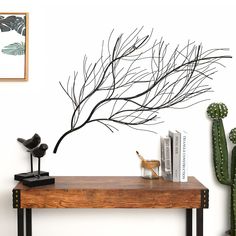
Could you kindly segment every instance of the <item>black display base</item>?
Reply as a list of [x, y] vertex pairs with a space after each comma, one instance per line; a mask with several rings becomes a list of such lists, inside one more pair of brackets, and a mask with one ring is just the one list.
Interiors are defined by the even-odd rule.
[[[31, 178], [36, 176], [38, 175], [38, 171], [36, 171], [32, 172], [22, 173], [14, 175], [14, 179], [18, 181], [21, 181], [27, 178]], [[40, 176], [49, 176], [49, 172], [44, 171], [40, 171]]]
[[41, 177], [36, 177], [28, 178], [23, 180], [23, 184], [29, 187], [33, 187], [45, 185], [53, 184], [55, 183], [55, 179], [54, 177], [46, 176], [39, 176]]

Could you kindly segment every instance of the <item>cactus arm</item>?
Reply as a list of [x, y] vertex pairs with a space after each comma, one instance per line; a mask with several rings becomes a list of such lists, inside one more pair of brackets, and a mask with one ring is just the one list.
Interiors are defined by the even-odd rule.
[[227, 145], [223, 124], [222, 119], [214, 119], [213, 122], [212, 130], [213, 146], [213, 157], [215, 169], [216, 176], [218, 180], [221, 184], [230, 185], [231, 185], [231, 180], [229, 179], [228, 164], [228, 154]]
[[231, 225], [230, 235], [232, 236], [236, 236], [236, 147], [235, 145], [232, 151], [231, 168], [231, 176], [232, 180], [231, 191]]
[[235, 178], [231, 187], [231, 217], [230, 215], [231, 219], [231, 224], [230, 235], [232, 236], [236, 236], [236, 182], [235, 184], [236, 180]]
[[229, 178], [228, 161], [228, 154], [227, 145], [224, 128], [222, 119], [226, 117], [228, 113], [228, 109], [224, 103], [213, 103], [208, 106], [207, 111], [207, 115], [211, 118], [213, 122], [212, 129], [212, 135], [213, 157], [216, 176], [219, 182], [223, 184], [231, 186], [231, 179]]
[[236, 184], [236, 147], [236, 146], [234, 146], [232, 150], [231, 163], [231, 178], [233, 181], [234, 179]]
[[236, 158], [236, 147], [235, 145], [232, 151], [231, 166], [231, 177], [233, 181], [231, 188], [231, 213], [230, 217], [231, 219], [231, 226], [230, 235], [232, 236], [236, 236]]
[[[236, 146], [234, 146], [232, 150], [231, 163], [231, 177], [232, 181], [231, 190], [231, 212], [230, 216], [231, 220], [231, 224], [230, 235], [232, 236], [236, 236]], [[231, 140], [233, 144], [236, 144], [236, 128], [232, 129], [229, 135], [229, 139]]]

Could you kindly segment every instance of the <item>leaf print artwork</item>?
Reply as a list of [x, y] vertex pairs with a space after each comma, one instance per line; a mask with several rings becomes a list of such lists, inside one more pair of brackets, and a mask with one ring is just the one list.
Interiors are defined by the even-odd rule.
[[[12, 16], [8, 16], [4, 17], [5, 16], [0, 16], [0, 31], [3, 32], [8, 32], [13, 30], [19, 34], [23, 36], [27, 35], [26, 34], [26, 26], [25, 21], [26, 23], [26, 17], [21, 17], [13, 15]], [[4, 47], [1, 51], [5, 54], [17, 56], [15, 55], [24, 55], [25, 53], [25, 45], [22, 41], [21, 43], [17, 42], [18, 43], [12, 43]]]
[[23, 42], [19, 43], [14, 43], [6, 46], [2, 49], [2, 53], [9, 55], [15, 55], [13, 56], [20, 55], [24, 55], [25, 53], [25, 43]]
[[29, 17], [27, 12], [20, 12], [8, 13], [0, 12], [0, 81], [16, 81], [20, 79], [28, 80], [28, 21]]

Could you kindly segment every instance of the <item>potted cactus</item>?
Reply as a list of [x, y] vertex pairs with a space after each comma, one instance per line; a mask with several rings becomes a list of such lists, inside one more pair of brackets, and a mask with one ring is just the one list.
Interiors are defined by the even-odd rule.
[[[215, 172], [217, 180], [222, 184], [229, 186], [231, 192], [230, 223], [231, 227], [226, 233], [232, 236], [236, 236], [236, 159], [235, 161], [236, 155], [236, 146], [234, 146], [232, 150], [231, 161], [231, 170], [229, 170], [228, 164], [229, 160], [228, 155], [228, 151], [225, 133], [222, 119], [228, 115], [228, 110], [225, 104], [221, 103], [213, 103], [208, 106], [207, 111], [208, 116], [212, 119], [212, 137], [213, 157]], [[229, 138], [236, 145], [236, 128], [235, 128], [230, 131]]]

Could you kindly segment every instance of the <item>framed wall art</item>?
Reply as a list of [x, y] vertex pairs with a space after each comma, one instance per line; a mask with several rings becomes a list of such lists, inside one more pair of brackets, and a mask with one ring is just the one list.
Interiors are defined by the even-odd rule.
[[28, 13], [0, 13], [0, 81], [23, 81], [28, 80], [28, 20]]

